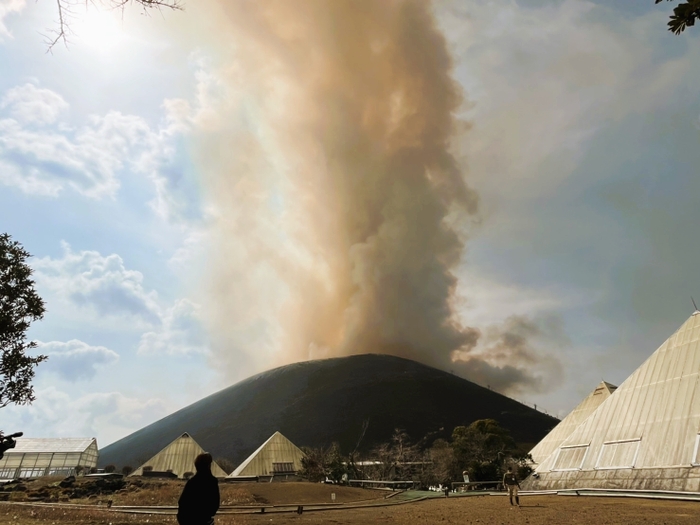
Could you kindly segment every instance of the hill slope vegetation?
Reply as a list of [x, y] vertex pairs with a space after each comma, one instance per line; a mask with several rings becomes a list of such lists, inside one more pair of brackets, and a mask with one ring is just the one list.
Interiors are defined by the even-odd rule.
[[510, 431], [517, 442], [535, 444], [556, 424], [558, 420], [502, 395], [451, 374], [410, 360], [384, 355], [367, 354], [291, 364], [256, 375], [198, 401], [100, 450], [100, 467], [109, 464], [139, 466], [185, 431], [216, 458], [226, 458], [238, 465], [277, 430], [299, 446], [324, 447], [337, 441], [345, 452], [354, 449], [365, 421], [369, 421], [360, 449], [367, 450], [379, 443], [388, 441], [395, 428], [404, 429], [414, 441], [432, 432], [447, 437], [455, 426], [468, 424], [477, 419], [493, 418]]

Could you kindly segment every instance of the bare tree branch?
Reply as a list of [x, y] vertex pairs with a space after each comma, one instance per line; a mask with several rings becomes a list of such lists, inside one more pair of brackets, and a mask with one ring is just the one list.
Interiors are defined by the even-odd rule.
[[47, 52], [50, 52], [57, 43], [62, 42], [67, 46], [69, 34], [72, 34], [71, 27], [72, 20], [76, 18], [77, 14], [78, 8], [83, 9], [87, 11], [90, 6], [100, 9], [125, 9], [127, 6], [135, 4], [142, 8], [144, 14], [148, 14], [155, 9], [159, 11], [164, 8], [172, 10], [184, 10], [183, 3], [179, 0], [60, 0], [56, 0], [58, 16], [57, 27], [50, 31], [50, 36], [44, 35], [47, 46]]

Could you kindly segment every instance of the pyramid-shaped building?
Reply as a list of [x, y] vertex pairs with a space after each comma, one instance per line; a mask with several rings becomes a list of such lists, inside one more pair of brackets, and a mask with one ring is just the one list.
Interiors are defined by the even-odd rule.
[[230, 478], [256, 476], [295, 475], [302, 467], [301, 461], [304, 456], [303, 452], [287, 438], [277, 431], [234, 470], [228, 477]]
[[537, 466], [535, 473], [523, 485], [523, 489], [608, 488], [655, 490], [700, 491], [700, 451], [698, 445], [700, 436], [700, 312], [696, 312], [606, 399]]
[[617, 387], [602, 380], [595, 389], [575, 408], [546, 435], [530, 452], [535, 464], [540, 464], [550, 456], [578, 427], [582, 423], [615, 391]]
[[[184, 433], [133, 472], [130, 476], [139, 476], [143, 475], [144, 469], [156, 472], [170, 472], [180, 478], [188, 477], [185, 474], [192, 475], [196, 472], [194, 461], [197, 456], [205, 452], [202, 448], [188, 433]], [[218, 478], [222, 478], [226, 477], [226, 473], [214, 461], [211, 466], [211, 471], [214, 476]]]

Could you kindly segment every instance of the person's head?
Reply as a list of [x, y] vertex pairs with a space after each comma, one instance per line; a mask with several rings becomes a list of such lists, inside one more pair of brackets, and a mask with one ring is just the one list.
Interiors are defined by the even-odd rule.
[[507, 469], [508, 472], [511, 473], [512, 473], [512, 466], [509, 466]]
[[197, 472], [210, 472], [211, 466], [213, 460], [211, 454], [207, 453], [202, 453], [197, 456], [194, 461], [195, 469], [196, 467]]

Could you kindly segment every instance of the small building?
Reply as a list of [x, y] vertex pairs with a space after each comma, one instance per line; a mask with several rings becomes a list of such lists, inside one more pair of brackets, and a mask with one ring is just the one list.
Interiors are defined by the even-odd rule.
[[0, 479], [31, 478], [45, 476], [62, 476], [75, 475], [78, 467], [86, 471], [96, 467], [98, 460], [98, 450], [96, 438], [29, 438], [21, 437], [16, 439], [16, 446], [6, 451], [0, 462]]
[[304, 456], [303, 452], [287, 438], [277, 431], [234, 470], [227, 478], [234, 478], [256, 476], [284, 476], [295, 475], [302, 467], [301, 461]]
[[[188, 478], [196, 472], [194, 461], [197, 456], [205, 452], [203, 448], [187, 433], [183, 433], [180, 437], [177, 438], [163, 449], [133, 472], [129, 476], [157, 476], [161, 473], [163, 477], [175, 477], [183, 479]], [[211, 471], [214, 476], [218, 478], [223, 478], [227, 475], [219, 465], [213, 462], [211, 466]]]

